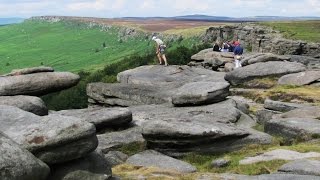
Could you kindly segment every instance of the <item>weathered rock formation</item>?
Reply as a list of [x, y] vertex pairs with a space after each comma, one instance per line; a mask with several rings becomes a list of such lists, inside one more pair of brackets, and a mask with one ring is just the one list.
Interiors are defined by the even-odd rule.
[[38, 73], [23, 75], [0, 77], [0, 96], [24, 95], [33, 95], [38, 96], [47, 94], [52, 92], [56, 92], [64, 89], [69, 88], [77, 84], [80, 79], [78, 75], [72, 73], [66, 72], [41, 72], [43, 73]]
[[28, 151], [22, 148], [16, 143], [14, 142], [1, 132], [0, 133], [0, 180], [18, 180], [22, 179], [31, 180], [45, 180], [49, 174], [50, 168], [44, 163], [38, 159]]
[[245, 127], [237, 127], [236, 122], [242, 118], [241, 111], [236, 108], [236, 103], [231, 100], [220, 102], [221, 103], [203, 106], [189, 107], [169, 107], [161, 105], [152, 105], [136, 106], [128, 108], [133, 112], [133, 119], [135, 123], [141, 125], [143, 129], [142, 134], [147, 142], [147, 147], [171, 156], [179, 156], [189, 152], [193, 152], [210, 153], [231, 151], [242, 147], [247, 144], [267, 144], [271, 143], [271, 137], [263, 133], [258, 132]]
[[308, 160], [304, 159], [306, 160], [297, 160], [286, 164], [282, 166], [278, 169], [278, 172], [283, 173], [296, 174], [305, 175], [309, 175], [320, 176], [320, 170], [319, 172], [320, 166], [320, 161], [314, 160]]
[[31, 152], [37, 157], [48, 164], [60, 163], [79, 158], [84, 156], [93, 151], [98, 145], [95, 128], [93, 124], [85, 122], [82, 120], [77, 118], [58, 115], [52, 115], [41, 117], [14, 107], [0, 105], [0, 124], [1, 122], [0, 130], [6, 134], [17, 143]]
[[303, 118], [299, 118], [295, 117], [296, 118], [281, 118], [279, 119], [275, 118], [270, 120], [265, 123], [265, 132], [269, 133], [269, 134], [281, 136], [289, 140], [300, 140], [298, 141], [304, 140], [304, 141], [313, 139], [314, 138], [320, 137], [320, 122], [318, 119], [306, 118], [308, 117]]
[[232, 85], [238, 85], [250, 80], [257, 78], [259, 78], [271, 76], [279, 76], [287, 74], [300, 72], [306, 70], [306, 67], [302, 64], [298, 63], [286, 62], [282, 62], [276, 61], [274, 62], [257, 63], [240, 68], [238, 68], [233, 71], [226, 74], [225, 79], [229, 81]]
[[258, 24], [253, 24], [243, 23], [245, 24], [233, 25], [234, 26], [229, 25], [218, 27], [213, 27], [209, 28], [203, 38], [204, 41], [211, 43], [218, 39], [223, 40], [240, 40], [242, 46], [255, 52], [268, 52], [283, 55], [305, 55], [319, 58], [320, 52], [320, 43], [309, 43], [304, 41], [298, 40], [291, 40], [283, 38], [279, 32], [272, 29], [272, 28], [256, 25]]
[[27, 68], [21, 69], [15, 69], [11, 71], [11, 73], [3, 75], [1, 76], [11, 76], [22, 75], [31, 74], [43, 72], [54, 72], [54, 69], [51, 67], [47, 67], [42, 66], [38, 67]]
[[94, 108], [83, 109], [65, 110], [49, 113], [52, 114], [59, 114], [65, 116], [71, 116], [79, 118], [91, 123], [93, 123], [96, 127], [96, 128], [100, 130], [106, 128], [118, 127], [127, 126], [132, 120], [132, 112], [125, 108], [106, 108], [96, 107]]
[[145, 140], [142, 135], [142, 131], [141, 127], [137, 126], [122, 131], [110, 132], [103, 134], [101, 134], [97, 135], [99, 142], [98, 148], [96, 148], [100, 150], [104, 153], [108, 153], [108, 151], [116, 149], [126, 145], [134, 144], [138, 144], [142, 145], [145, 144]]
[[128, 158], [126, 162], [130, 164], [132, 164], [136, 166], [151, 167], [157, 167], [161, 169], [173, 170], [174, 171], [185, 173], [191, 173], [196, 171], [195, 167], [187, 163], [173, 158], [152, 150], [148, 150], [137, 154], [136, 154]]
[[[87, 86], [87, 93], [90, 98], [90, 103], [101, 104], [127, 106], [147, 104], [155, 104], [172, 103], [181, 106], [193, 104], [197, 105], [206, 104], [213, 102], [223, 101], [229, 93], [229, 85], [224, 79], [225, 73], [221, 73], [199, 68], [193, 68], [186, 66], [171, 66], [167, 67], [159, 66], [144, 66], [123, 72], [118, 74], [118, 81], [121, 83], [116, 84], [92, 83]], [[196, 99], [198, 101], [191, 102]]]
[[300, 86], [305, 85], [309, 85], [320, 80], [320, 70], [318, 71], [307, 71], [298, 73], [290, 74], [283, 76], [278, 80], [278, 84], [283, 85], [295, 85]]
[[[188, 64], [189, 66], [202, 67], [206, 69], [210, 69], [216, 71], [223, 71], [228, 72], [234, 70], [234, 58], [233, 53], [229, 52], [215, 52], [210, 48], [201, 51], [191, 57], [191, 62]], [[242, 57], [241, 62], [242, 66], [245, 66], [257, 63], [270, 62], [278, 61], [281, 62], [295, 62], [300, 63], [305, 65], [308, 70], [320, 70], [320, 59], [313, 58], [308, 56], [292, 55], [279, 55], [271, 53], [245, 52]]]
[[287, 102], [275, 101], [268, 99], [266, 99], [264, 103], [264, 108], [266, 109], [282, 112], [286, 112], [296, 109], [301, 108], [308, 107], [311, 105], [303, 104], [289, 103]]
[[280, 149], [275, 149], [277, 150], [270, 151], [257, 156], [251, 157], [247, 157], [239, 162], [241, 164], [251, 164], [263, 161], [282, 160], [298, 160], [303, 159], [320, 157], [320, 153], [312, 152], [304, 153], [300, 153], [295, 151]]
[[27, 111], [35, 114], [41, 116], [48, 115], [48, 110], [44, 102], [40, 98], [32, 96], [24, 96], [21, 95], [17, 96], [0, 96], [0, 105], [4, 105], [13, 106], [17, 107], [25, 111]]

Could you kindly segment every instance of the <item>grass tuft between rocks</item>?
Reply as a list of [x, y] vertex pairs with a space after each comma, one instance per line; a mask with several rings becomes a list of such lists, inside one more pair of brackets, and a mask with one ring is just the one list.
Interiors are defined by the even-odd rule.
[[116, 149], [128, 155], [129, 156], [131, 156], [140, 152], [144, 151], [146, 148], [146, 143], [138, 142], [136, 142], [128, 144], [122, 146]]
[[311, 103], [318, 106], [320, 105], [320, 89], [319, 87], [309, 86], [279, 86], [279, 85], [269, 89], [257, 89], [249, 91], [236, 91], [232, 94], [235, 95], [240, 95], [253, 100], [256, 102], [260, 103], [264, 103], [265, 99], [269, 98], [276, 101], [290, 102], [305, 103]]
[[[169, 180], [173, 179], [186, 180], [196, 179], [203, 174], [210, 173], [231, 173], [249, 175], [269, 174], [277, 171], [279, 167], [288, 162], [284, 160], [276, 160], [244, 165], [240, 165], [238, 162], [246, 157], [259, 155], [263, 153], [277, 149], [284, 149], [296, 151], [303, 153], [308, 152], [320, 152], [320, 140], [296, 144], [290, 146], [286, 146], [280, 145], [283, 138], [273, 138], [273, 145], [250, 145], [238, 151], [226, 153], [218, 154], [207, 155], [203, 154], [191, 153], [180, 159], [191, 164], [199, 170], [196, 173], [184, 174], [170, 170], [166, 170], [153, 167], [147, 167], [135, 166], [127, 164], [118, 165], [112, 169], [114, 175], [119, 176], [123, 179], [139, 179], [143, 178], [153, 180]], [[223, 158], [230, 160], [231, 162], [228, 166], [220, 168], [212, 168], [211, 165], [212, 160]], [[314, 158], [318, 160], [318, 158]]]
[[[239, 161], [249, 156], [256, 156], [265, 152], [271, 151], [277, 149], [284, 149], [296, 151], [304, 153], [307, 152], [320, 152], [320, 141], [305, 143], [294, 144], [290, 146], [280, 146], [282, 139], [280, 138], [274, 138], [274, 142], [273, 145], [251, 145], [238, 151], [228, 153], [213, 155], [204, 155], [192, 153], [184, 157], [183, 160], [197, 167], [199, 172], [224, 173], [232, 173], [250, 175], [267, 174], [275, 172], [281, 166], [288, 161], [282, 160], [276, 160], [256, 163], [252, 164], [244, 165], [240, 165]], [[231, 162], [228, 166], [221, 168], [211, 168], [211, 162], [216, 159], [220, 159], [221, 158], [229, 159]]]

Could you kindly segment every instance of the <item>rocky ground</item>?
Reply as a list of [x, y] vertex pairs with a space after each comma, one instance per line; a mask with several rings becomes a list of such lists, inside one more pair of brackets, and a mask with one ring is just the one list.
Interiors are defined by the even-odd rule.
[[[86, 109], [55, 111], [48, 111], [44, 103], [38, 96], [73, 86], [79, 81], [79, 76], [71, 73], [57, 72], [50, 68], [44, 67], [20, 70], [0, 77], [0, 179], [121, 179], [197, 179], [201, 180], [212, 179], [289, 179], [320, 179], [320, 124], [319, 89], [320, 77], [319, 60], [311, 57], [254, 53], [245, 55], [242, 68], [233, 69], [232, 54], [211, 52], [209, 48], [193, 56], [189, 66], [168, 66], [154, 65], [144, 66], [118, 73], [118, 83], [113, 84], [99, 83], [92, 83], [87, 86], [87, 94], [91, 105]], [[297, 100], [296, 96], [286, 96], [284, 92], [277, 99], [272, 96], [261, 96], [258, 100], [251, 97], [261, 91], [268, 92], [275, 87], [298, 88], [313, 88], [311, 101]]]

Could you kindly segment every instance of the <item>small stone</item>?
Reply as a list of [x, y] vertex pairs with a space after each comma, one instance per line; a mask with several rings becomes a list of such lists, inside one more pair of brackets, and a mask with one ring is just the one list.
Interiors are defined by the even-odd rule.
[[218, 160], [213, 160], [211, 163], [211, 167], [216, 168], [224, 167], [228, 166], [231, 162], [230, 160], [224, 159], [216, 159]]

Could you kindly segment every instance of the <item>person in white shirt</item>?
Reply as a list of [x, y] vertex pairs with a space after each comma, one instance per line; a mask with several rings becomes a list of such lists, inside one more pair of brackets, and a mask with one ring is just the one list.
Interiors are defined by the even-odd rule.
[[163, 42], [163, 41], [155, 36], [154, 37], [153, 35], [152, 40], [156, 42], [156, 52], [159, 62], [160, 65], [162, 65], [162, 61], [164, 61], [165, 66], [168, 66], [167, 60], [165, 54], [166, 45]]

